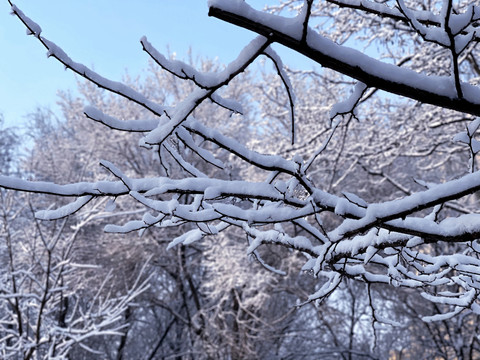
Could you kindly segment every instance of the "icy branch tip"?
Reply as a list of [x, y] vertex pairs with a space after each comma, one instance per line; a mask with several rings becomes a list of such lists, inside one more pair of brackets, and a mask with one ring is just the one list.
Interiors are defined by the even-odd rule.
[[41, 27], [36, 23], [24, 14], [15, 4], [11, 3], [12, 16], [13, 15], [18, 16], [25, 24], [27, 27], [27, 35], [34, 35], [35, 37], [39, 37], [42, 31]]

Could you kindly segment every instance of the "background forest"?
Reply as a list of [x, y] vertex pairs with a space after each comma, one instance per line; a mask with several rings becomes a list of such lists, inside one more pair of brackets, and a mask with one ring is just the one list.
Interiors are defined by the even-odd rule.
[[[273, 240], [254, 248], [254, 225], [235, 219], [219, 232], [206, 222], [150, 214], [144, 203], [121, 196], [99, 197], [71, 211], [70, 200], [48, 191], [15, 192], [4, 185], [0, 192], [0, 263], [3, 270], [0, 275], [0, 357], [7, 359], [445, 359], [472, 359], [480, 357], [479, 313], [452, 301], [433, 301], [425, 287], [409, 287], [404, 278], [388, 267], [389, 287], [348, 272], [325, 296], [312, 296], [324, 288], [318, 278], [335, 281], [307, 264], [315, 257], [294, 243], [280, 246]], [[191, 114], [199, 123], [243, 144], [248, 151], [309, 163], [308, 178], [313, 185], [361, 207], [400, 198], [477, 171], [475, 132], [479, 125], [474, 115], [387, 94], [374, 87], [367, 87], [333, 70], [304, 71], [282, 67], [275, 53], [266, 50], [258, 67], [248, 67], [221, 89], [221, 97], [196, 105]], [[79, 80], [77, 93], [59, 93], [60, 114], [41, 108], [30, 115], [26, 130], [0, 129], [0, 152], [2, 175], [59, 184], [94, 183], [105, 180], [165, 177], [175, 180], [206, 177], [229, 181], [266, 181], [264, 173], [233, 151], [208, 139], [193, 125], [167, 138], [160, 146], [146, 147], [144, 130], [115, 131], [96, 118], [95, 108], [113, 118], [133, 121], [148, 129], [151, 113], [127, 97], [100, 89], [95, 83]], [[382, 61], [432, 76], [451, 76], [452, 52], [400, 18], [366, 10], [352, 0], [320, 2], [284, 0], [267, 11], [291, 17], [309, 11], [312, 29], [342, 45], [352, 44]], [[144, 77], [134, 79], [125, 76], [124, 83], [150, 101], [174, 108], [203, 85], [197, 74], [218, 73], [230, 69], [214, 61], [192, 57], [180, 65], [174, 57], [153, 59]], [[266, 229], [298, 239], [305, 237], [322, 238], [341, 225], [346, 216], [338, 209], [309, 215], [316, 228], [299, 219], [262, 224]], [[380, 248], [383, 255], [421, 258], [424, 264], [445, 254], [476, 255], [479, 245], [469, 239], [468, 243], [443, 241]], [[478, 197], [476, 193], [418, 212], [434, 222], [477, 212]], [[480, 76], [476, 32], [455, 59], [463, 80], [476, 85]], [[427, 0], [410, 4], [418, 14], [429, 11], [436, 14], [449, 2]], [[283, 174], [268, 181], [284, 196], [287, 206], [298, 206], [286, 195], [291, 183]], [[262, 206], [270, 199], [231, 199], [226, 196], [221, 200], [241, 208]], [[194, 191], [179, 191], [174, 199], [178, 204], [203, 206]], [[471, 10], [467, 1], [454, 2], [454, 14], [471, 14], [476, 29], [478, 9]], [[432, 294], [458, 291], [464, 284], [437, 283], [434, 279]], [[402, 10], [403, 1], [371, 2]], [[292, 189], [299, 202], [308, 197], [305, 188]], [[161, 192], [151, 195], [154, 200], [165, 200]], [[385, 230], [378, 224], [373, 227], [378, 234]], [[241, 104], [241, 114], [235, 112], [235, 103]], [[458, 270], [476, 274], [478, 269]], [[454, 312], [454, 316], [437, 316]]]

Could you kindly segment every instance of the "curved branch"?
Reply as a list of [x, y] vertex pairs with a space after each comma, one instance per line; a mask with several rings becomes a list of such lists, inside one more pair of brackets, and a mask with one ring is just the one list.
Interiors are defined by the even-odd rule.
[[339, 45], [309, 29], [306, 43], [301, 41], [302, 24], [295, 18], [291, 19], [255, 10], [243, 1], [232, 0], [228, 2], [220, 0], [210, 0], [209, 15], [268, 37], [272, 42], [276, 42], [288, 47], [308, 57], [323, 66], [363, 82], [369, 87], [375, 87], [393, 94], [400, 95], [421, 102], [480, 116], [480, 89], [463, 82], [464, 98], [459, 98], [455, 90], [450, 87], [451, 79], [447, 77], [426, 76], [411, 70], [382, 62], [366, 55], [354, 49]]

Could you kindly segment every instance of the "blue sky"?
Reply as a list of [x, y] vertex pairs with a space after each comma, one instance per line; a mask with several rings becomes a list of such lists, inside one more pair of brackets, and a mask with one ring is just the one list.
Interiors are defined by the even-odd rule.
[[[130, 75], [135, 76], [148, 66], [148, 56], [141, 49], [139, 40], [144, 34], [159, 51], [166, 53], [167, 47], [181, 58], [185, 56], [191, 46], [193, 54], [213, 58], [218, 57], [220, 62], [226, 63], [234, 59], [238, 53], [255, 35], [250, 32], [208, 17], [207, 0], [84, 0], [80, 1], [68, 0], [18, 0], [14, 3], [28, 16], [42, 27], [44, 36], [55, 42], [76, 61], [92, 67], [103, 76], [119, 81], [127, 70]], [[27, 36], [22, 23], [10, 13], [8, 2], [2, 1], [0, 7], [0, 47], [2, 54], [0, 58], [0, 112], [4, 115], [7, 125], [17, 125], [24, 121], [25, 116], [39, 106], [55, 107], [57, 90], [75, 89], [76, 79], [72, 72], [64, 70], [62, 66], [53, 59], [47, 59], [45, 50], [32, 36]], [[312, 68], [308, 61], [291, 55], [284, 50], [276, 48], [285, 56], [285, 62], [292, 66]], [[248, 0], [249, 4], [259, 9], [272, 0]]]

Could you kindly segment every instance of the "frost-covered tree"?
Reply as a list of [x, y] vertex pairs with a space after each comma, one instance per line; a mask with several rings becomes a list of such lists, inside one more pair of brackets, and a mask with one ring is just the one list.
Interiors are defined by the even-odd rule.
[[[55, 222], [42, 224], [33, 217], [33, 208], [40, 198], [32, 199], [30, 195], [0, 189], [0, 261], [3, 269], [0, 278], [0, 356], [4, 359], [67, 359], [75, 348], [84, 348], [93, 352], [87, 345], [90, 339], [117, 336], [121, 334], [126, 326], [121, 317], [132, 301], [146, 289], [146, 283], [141, 282], [137, 271], [136, 282], [132, 283], [131, 287], [119, 289], [113, 295], [110, 283], [115, 276], [111, 274], [104, 277], [94, 276], [99, 267], [87, 262], [78, 262], [74, 257], [78, 238], [91, 218], [88, 214]], [[17, 174], [21, 173], [20, 164], [13, 164], [8, 154], [15, 151], [18, 139], [10, 128], [0, 131], [2, 139], [0, 151], [3, 166], [5, 170], [11, 169]]]
[[[96, 102], [82, 110], [88, 118], [119, 132], [142, 133], [138, 145], [158, 158], [166, 173], [132, 176], [131, 164], [105, 160], [100, 163], [114, 179], [61, 185], [51, 181], [28, 181], [2, 176], [1, 187], [31, 192], [52, 194], [77, 199], [56, 209], [37, 212], [38, 219], [55, 220], [77, 212], [88, 203], [107, 197], [117, 202], [126, 197], [147, 211], [139, 218], [126, 221], [122, 213], [104, 229], [111, 233], [142, 232], [150, 228], [185, 228], [168, 246], [189, 245], [237, 227], [245, 235], [247, 252], [269, 270], [282, 274], [281, 263], [270, 254], [277, 245], [305, 256], [302, 269], [318, 278], [318, 288], [306, 298], [306, 302], [321, 302], [344, 286], [346, 278], [366, 283], [366, 296], [373, 325], [395, 323], [390, 315], [375, 306], [374, 296], [377, 284], [415, 290], [437, 307], [438, 313], [421, 314], [427, 322], [480, 313], [478, 275], [480, 222], [475, 195], [480, 189], [475, 157], [480, 148], [475, 134], [480, 124], [480, 92], [478, 88], [477, 35], [480, 8], [465, 1], [427, 1], [423, 2], [330, 0], [325, 3], [311, 0], [282, 2], [270, 12], [255, 10], [242, 0], [209, 0], [210, 15], [259, 34], [232, 63], [217, 71], [204, 72], [177, 60], [166, 59], [143, 37], [142, 48], [162, 69], [189, 83], [192, 90], [179, 102], [167, 106], [140, 89], [108, 80], [69, 58], [56, 44], [41, 36], [41, 28], [12, 4], [12, 9], [33, 36], [47, 48], [48, 54], [92, 83], [141, 107], [142, 118], [112, 113]], [[256, 86], [250, 90], [252, 100], [260, 92], [273, 102], [262, 107], [257, 141], [236, 136], [224, 121], [220, 127], [196, 117], [196, 112], [203, 107], [219, 108], [236, 121], [244, 111], [238, 100], [230, 99], [225, 88], [262, 55], [273, 62], [283, 87], [286, 104], [277, 102], [277, 95]], [[318, 78], [313, 74], [305, 83], [320, 81], [325, 92], [332, 94], [315, 101], [315, 97], [298, 92], [271, 45], [279, 42], [331, 70], [334, 75]], [[266, 149], [260, 146], [269, 135], [276, 139], [281, 135], [288, 137], [291, 144], [273, 142]], [[169, 163], [184, 170], [182, 175], [168, 173]], [[297, 13], [289, 18], [277, 13], [288, 8]], [[465, 357], [461, 342], [453, 343], [458, 355]], [[350, 48], [357, 45], [362, 50], [370, 45], [376, 49], [365, 52]], [[351, 94], [339, 99], [337, 93], [347, 94], [350, 86]], [[308, 113], [296, 115], [303, 106]]]
[[[99, 267], [92, 274], [100, 278], [107, 276], [109, 270], [118, 275], [108, 283], [115, 289], [121, 289], [138, 267], [152, 257], [145, 270], [150, 276], [150, 286], [124, 314], [123, 336], [112, 337], [109, 342], [100, 337], [88, 339], [84, 344], [113, 358], [138, 358], [139, 351], [145, 352], [145, 358], [158, 358], [177, 355], [192, 358], [227, 356], [234, 358], [262, 358], [277, 350], [284, 354], [292, 351], [295, 347], [285, 346], [285, 342], [305, 330], [305, 323], [295, 322], [296, 287], [297, 271], [292, 271], [290, 277], [279, 277], [258, 265], [253, 267], [245, 256], [243, 235], [232, 231], [223, 234], [216, 240], [178, 247], [166, 252], [168, 243], [184, 231], [192, 228], [190, 224], [157, 231], [145, 231], [140, 238], [136, 233], [123, 235], [102, 233], [102, 225], [112, 216], [113, 206], [117, 217], [120, 211], [126, 219], [146, 211], [127, 199], [119, 199], [110, 204], [98, 203], [93, 209], [89, 204], [76, 213], [80, 216], [86, 212], [94, 219], [77, 236], [75, 261], [86, 261]], [[181, 168], [173, 161], [159, 162], [157, 158], [134, 149], [141, 135], [133, 133], [121, 133], [111, 142], [111, 134], [100, 124], [93, 124], [81, 114], [85, 104], [94, 104], [117, 116], [141, 117], [142, 113], [128, 101], [110, 96], [88, 84], [79, 84], [80, 98], [62, 92], [59, 103], [62, 110], [61, 119], [55, 120], [52, 112], [40, 110], [31, 115], [30, 133], [33, 137], [33, 148], [24, 163], [37, 180], [46, 180], [64, 183], [75, 181], [80, 177], [94, 181], [106, 177], [105, 170], [98, 167], [95, 159], [103, 158], [129, 165], [131, 177], [161, 174], [176, 177], [183, 176]], [[191, 85], [165, 72], [159, 71], [152, 66], [141, 81], [125, 81], [160, 101], [178, 102], [192, 90]], [[195, 117], [234, 133], [240, 131], [246, 142], [257, 128], [251, 126], [254, 121], [247, 104], [243, 117], [230, 118], [227, 111], [217, 111], [212, 105], [197, 109]], [[240, 100], [247, 93], [243, 87], [253, 83], [251, 75], [245, 74], [229, 87], [229, 96]], [[78, 347], [70, 354], [76, 358], [88, 358], [88, 354]], [[211, 61], [201, 61], [196, 65], [205, 69], [215, 66]], [[293, 268], [287, 256], [284, 268]], [[192, 158], [199, 167], [204, 165], [198, 159]], [[176, 142], [175, 147], [181, 149], [184, 144]], [[312, 282], [305, 288], [313, 291]], [[228, 153], [224, 153], [224, 161], [228, 161]]]

